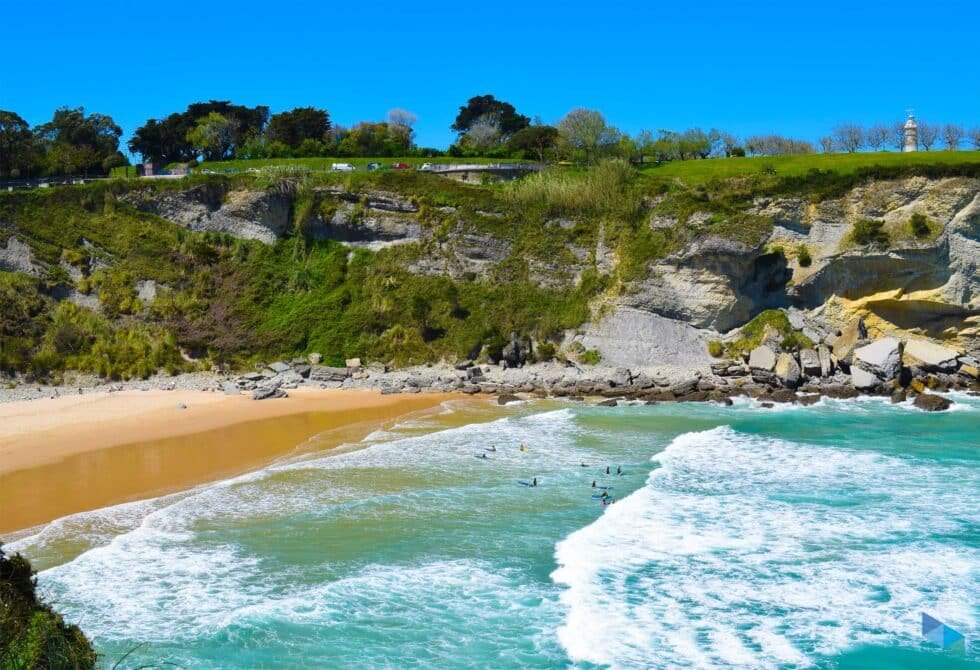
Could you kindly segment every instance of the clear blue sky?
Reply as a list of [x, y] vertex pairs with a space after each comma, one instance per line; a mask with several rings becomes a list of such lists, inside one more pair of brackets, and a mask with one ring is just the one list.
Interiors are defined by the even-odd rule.
[[514, 104], [521, 113], [553, 123], [574, 106], [596, 108], [623, 131], [719, 127], [742, 136], [771, 131], [814, 140], [841, 120], [865, 123], [900, 120], [908, 106], [925, 120], [980, 125], [980, 3], [973, 1], [897, 2], [866, 0], [807, 2], [694, 1], [625, 3], [581, 1], [504, 3], [470, 2], [240, 2], [175, 0], [147, 2], [7, 2], [2, 10], [4, 63], [0, 70], [0, 108], [16, 111], [33, 124], [46, 121], [56, 106], [69, 105], [109, 114], [124, 128], [124, 139], [148, 118], [164, 116], [198, 100], [227, 99], [239, 104], [270, 106], [273, 112], [309, 105], [327, 108], [336, 124], [382, 119], [389, 108], [401, 106], [418, 114], [417, 140], [421, 145], [445, 147], [454, 137], [448, 127], [466, 98], [487, 92]]

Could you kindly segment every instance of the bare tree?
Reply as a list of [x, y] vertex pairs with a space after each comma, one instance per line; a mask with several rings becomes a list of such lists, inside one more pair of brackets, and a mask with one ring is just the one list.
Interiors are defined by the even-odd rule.
[[940, 128], [939, 124], [920, 123], [918, 125], [918, 138], [919, 142], [927, 152], [935, 145], [935, 144], [940, 132]]
[[828, 154], [833, 153], [836, 149], [835, 142], [833, 138], [829, 136], [824, 136], [819, 139], [818, 142], [820, 146], [823, 153]]
[[980, 150], [980, 126], [972, 128], [969, 132], [969, 135], [973, 148]]
[[956, 150], [963, 139], [965, 135], [965, 131], [962, 126], [955, 124], [946, 124], [943, 128], [942, 133], [942, 137], [947, 149], [951, 151]]
[[484, 115], [472, 123], [469, 129], [463, 137], [463, 142], [467, 145], [480, 150], [485, 150], [499, 143], [502, 137], [502, 133], [499, 121], [491, 115]]
[[876, 124], [866, 129], [865, 134], [865, 144], [876, 151], [883, 151], [889, 142], [890, 130], [885, 124]]
[[721, 147], [726, 157], [731, 157], [735, 149], [740, 147], [740, 143], [738, 137], [733, 134], [726, 132], [722, 132], [720, 135], [720, 141]]
[[901, 151], [905, 148], [905, 131], [904, 122], [897, 122], [889, 128], [889, 142], [896, 150]]
[[837, 125], [831, 132], [837, 146], [842, 150], [851, 153], [858, 151], [863, 146], [864, 140], [864, 133], [860, 125], [849, 123], [846, 123]]
[[604, 116], [598, 111], [581, 108], [571, 110], [557, 125], [562, 141], [575, 150], [583, 151], [589, 161], [594, 160], [602, 149], [616, 143], [619, 137], [618, 131], [613, 127], [608, 125]]

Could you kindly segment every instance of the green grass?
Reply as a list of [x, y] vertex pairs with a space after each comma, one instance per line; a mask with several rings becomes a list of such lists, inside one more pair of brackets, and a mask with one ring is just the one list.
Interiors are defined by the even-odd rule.
[[646, 175], [679, 179], [688, 184], [704, 183], [712, 180], [755, 175], [774, 174], [781, 177], [796, 177], [805, 176], [812, 170], [831, 171], [839, 175], [853, 174], [861, 168], [980, 164], [980, 151], [931, 151], [910, 153], [892, 152], [863, 152], [848, 154], [814, 154], [768, 157], [718, 158], [702, 160], [675, 161], [661, 165], [646, 165], [641, 168], [641, 172]]
[[814, 343], [804, 335], [793, 330], [785, 313], [779, 310], [771, 309], [760, 313], [742, 327], [740, 338], [728, 345], [725, 352], [730, 358], [737, 358], [744, 353], [748, 353], [761, 344], [768, 331], [774, 331], [781, 337], [780, 346], [785, 349], [801, 349], [814, 347]]

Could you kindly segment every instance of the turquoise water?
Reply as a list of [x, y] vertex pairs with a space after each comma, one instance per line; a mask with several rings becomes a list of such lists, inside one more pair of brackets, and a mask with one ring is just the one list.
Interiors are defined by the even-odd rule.
[[[63, 519], [15, 545], [45, 568], [39, 581], [49, 600], [93, 637], [109, 665], [138, 644], [122, 667], [166, 661], [188, 668], [403, 667], [474, 668], [522, 667], [711, 668], [923, 668], [980, 667], [975, 641], [980, 631], [980, 401], [959, 396], [955, 412], [932, 414], [878, 400], [823, 401], [815, 407], [766, 410], [749, 403], [731, 407], [697, 404], [597, 408], [541, 402], [508, 407], [450, 405], [443, 414], [415, 418], [331, 455], [315, 454], [195, 491]], [[919, 641], [920, 612], [933, 615], [968, 636], [966, 653], [944, 652]], [[593, 497], [592, 481], [612, 487], [616, 503], [605, 507]], [[517, 484], [537, 477], [537, 488]], [[477, 459], [493, 443], [498, 451]]]

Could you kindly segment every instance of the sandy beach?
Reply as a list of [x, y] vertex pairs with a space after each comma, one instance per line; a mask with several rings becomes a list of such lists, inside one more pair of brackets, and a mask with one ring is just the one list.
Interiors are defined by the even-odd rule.
[[122, 391], [0, 404], [0, 535], [31, 527], [72, 513], [179, 490], [254, 469], [301, 448], [313, 436], [322, 435], [311, 448], [323, 449], [362, 438], [380, 425], [406, 414], [438, 406], [450, 396], [440, 394], [384, 395], [376, 391], [296, 389], [285, 399], [256, 402], [245, 396], [229, 396], [209, 392], [178, 390]]

